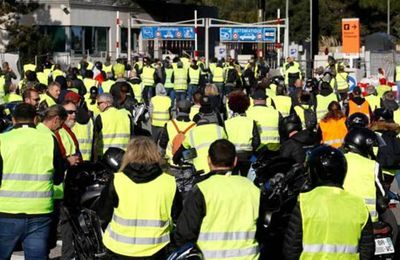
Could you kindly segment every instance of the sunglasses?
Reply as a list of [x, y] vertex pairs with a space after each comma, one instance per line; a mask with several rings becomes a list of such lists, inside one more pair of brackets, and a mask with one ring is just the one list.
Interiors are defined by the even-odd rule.
[[37, 99], [33, 99], [34, 101], [39, 102], [40, 100], [40, 98], [35, 98]]
[[70, 114], [76, 114], [77, 111], [75, 110], [67, 110], [67, 113]]

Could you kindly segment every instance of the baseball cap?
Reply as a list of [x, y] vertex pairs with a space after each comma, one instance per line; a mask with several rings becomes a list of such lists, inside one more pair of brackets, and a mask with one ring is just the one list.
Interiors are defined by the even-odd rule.
[[252, 96], [253, 99], [258, 100], [265, 100], [267, 97], [265, 89], [263, 89], [259, 88], [255, 90]]

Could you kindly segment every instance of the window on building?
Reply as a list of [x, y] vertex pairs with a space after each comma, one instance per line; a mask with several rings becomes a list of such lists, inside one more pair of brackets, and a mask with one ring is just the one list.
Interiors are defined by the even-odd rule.
[[127, 52], [128, 42], [128, 29], [126, 28], [121, 28], [121, 42], [120, 44], [122, 53], [123, 52]]
[[83, 27], [76, 26], [72, 26], [71, 29], [71, 50], [75, 52], [75, 53], [79, 53], [81, 54], [83, 50], [84, 42], [85, 38], [83, 36]]
[[40, 28], [40, 32], [47, 35], [52, 41], [53, 47], [53, 51], [58, 52], [64, 52], [66, 49], [66, 31], [64, 26], [41, 26]]
[[108, 35], [108, 28], [102, 27], [97, 27], [95, 28], [96, 32], [96, 42], [97, 44], [96, 49], [98, 52], [107, 51], [108, 49], [107, 43]]

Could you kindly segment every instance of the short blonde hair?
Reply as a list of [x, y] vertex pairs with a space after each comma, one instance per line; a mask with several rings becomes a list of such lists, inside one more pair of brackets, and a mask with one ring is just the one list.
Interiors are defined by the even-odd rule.
[[158, 164], [161, 166], [164, 163], [162, 157], [158, 148], [154, 141], [150, 137], [141, 136], [132, 139], [129, 143], [126, 151], [123, 157], [121, 166], [120, 171], [122, 171], [128, 165], [132, 163], [143, 164], [147, 165]]
[[219, 93], [218, 89], [215, 84], [207, 84], [204, 90], [205, 97], [206, 96], [214, 96], [219, 95]]

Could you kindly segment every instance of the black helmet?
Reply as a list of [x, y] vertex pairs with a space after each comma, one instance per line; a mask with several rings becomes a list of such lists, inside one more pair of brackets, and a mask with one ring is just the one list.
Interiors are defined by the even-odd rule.
[[293, 114], [283, 118], [280, 127], [280, 131], [281, 137], [286, 138], [288, 138], [289, 134], [294, 131], [301, 131], [302, 129], [302, 124], [301, 120], [297, 114]]
[[307, 160], [308, 167], [310, 172], [311, 182], [313, 187], [330, 184], [342, 186], [347, 172], [347, 162], [342, 152], [341, 151], [330, 146], [319, 146], [312, 151]]
[[107, 150], [104, 154], [103, 159], [102, 159], [105, 164], [111, 168], [114, 172], [118, 172], [121, 166], [123, 156], [124, 156], [125, 151], [119, 148], [113, 147], [111, 147], [107, 149]]
[[346, 121], [346, 125], [349, 130], [350, 130], [353, 128], [366, 128], [369, 123], [369, 118], [365, 114], [357, 112], [348, 117]]
[[102, 63], [100, 61], [96, 61], [98, 62], [95, 62], [95, 67], [99, 70], [101, 71], [103, 67]]
[[390, 122], [393, 122], [393, 116], [394, 118], [393, 112], [392, 110], [384, 108], [376, 108], [374, 112], [374, 116], [376, 120], [382, 120]]
[[373, 147], [378, 145], [378, 140], [376, 134], [372, 130], [365, 128], [354, 128], [349, 131], [345, 137], [344, 142], [344, 146], [345, 150], [359, 154], [367, 158], [374, 158]]
[[202, 253], [197, 247], [197, 246], [191, 243], [188, 243], [175, 250], [167, 259], [168, 260], [203, 260], [204, 258], [203, 254]]

